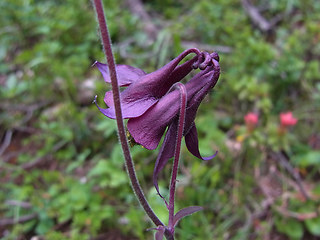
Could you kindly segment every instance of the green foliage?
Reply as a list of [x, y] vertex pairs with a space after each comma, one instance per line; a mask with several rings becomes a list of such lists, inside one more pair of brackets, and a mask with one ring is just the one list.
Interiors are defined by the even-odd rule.
[[319, 218], [309, 219], [305, 221], [306, 225], [307, 228], [310, 233], [316, 236], [320, 236], [320, 218], [318, 217]]
[[297, 239], [301, 239], [303, 236], [303, 226], [298, 220], [288, 219], [283, 219], [278, 222], [276, 222], [276, 224], [278, 231], [286, 234], [289, 238], [293, 240]]
[[[320, 237], [319, 217], [300, 218], [319, 211], [319, 184], [320, 54], [320, 27], [319, 20], [320, 2], [316, 0], [301, 1], [291, 0], [250, 1], [263, 9], [262, 14], [268, 21], [275, 16], [283, 17], [269, 33], [262, 32], [253, 24], [238, 0], [195, 1], [187, 0], [143, 1], [145, 7], [159, 31], [156, 39], [150, 39], [139, 17], [131, 13], [125, 0], [105, 0], [105, 9], [117, 62], [132, 65], [150, 72], [162, 66], [185, 48], [186, 42], [211, 51], [225, 45], [229, 50], [220, 52], [221, 78], [216, 87], [201, 105], [197, 119], [200, 150], [203, 155], [210, 155], [219, 150], [218, 156], [210, 162], [203, 162], [193, 157], [184, 146], [177, 190], [177, 210], [192, 205], [202, 205], [205, 210], [182, 220], [177, 228], [177, 239], [263, 239], [267, 236], [281, 234], [293, 239], [305, 239], [309, 236]], [[27, 239], [37, 235], [49, 239], [70, 239], [75, 240], [90, 239], [102, 234], [114, 234], [113, 230], [132, 239], [152, 239], [152, 233], [144, 230], [154, 226], [147, 221], [131, 190], [124, 166], [122, 153], [117, 141], [116, 122], [103, 117], [91, 102], [97, 93], [99, 105], [103, 106], [103, 95], [108, 88], [95, 68], [89, 68], [95, 60], [104, 61], [92, 4], [86, 0], [2, 0], [0, 5], [0, 137], [3, 145], [5, 134], [13, 130], [13, 137], [0, 162], [0, 218], [18, 219], [29, 214], [37, 214], [32, 220], [0, 229], [2, 239]], [[164, 222], [168, 218], [164, 202], [156, 195], [152, 185], [152, 173], [157, 151], [149, 151], [136, 145], [131, 149], [136, 166], [137, 174], [154, 210]], [[253, 215], [261, 210], [261, 204], [267, 197], [261, 191], [260, 177], [274, 167], [287, 179], [294, 179], [282, 184], [283, 195], [277, 197], [265, 216], [252, 219]], [[302, 180], [312, 198], [302, 200], [298, 190], [289, 184], [295, 179], [280, 167], [271, 154], [283, 151], [290, 157], [289, 161], [302, 176]], [[297, 125], [280, 132], [279, 112], [292, 111], [299, 121]], [[253, 111], [259, 113], [259, 124], [249, 132], [242, 119], [245, 114]], [[159, 180], [161, 192], [166, 196], [171, 170], [168, 165]], [[29, 203], [30, 207], [8, 204], [12, 200]], [[283, 206], [298, 219], [277, 210]]]
[[308, 151], [307, 153], [295, 156], [294, 160], [293, 158], [295, 164], [299, 165], [297, 166], [306, 167], [310, 166], [319, 167], [320, 165], [320, 152], [318, 151]]

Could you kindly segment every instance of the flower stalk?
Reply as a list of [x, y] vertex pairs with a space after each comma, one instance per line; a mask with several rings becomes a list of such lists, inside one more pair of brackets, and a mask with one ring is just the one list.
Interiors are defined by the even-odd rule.
[[183, 135], [185, 119], [186, 111], [187, 96], [187, 92], [185, 86], [181, 83], [177, 83], [176, 82], [175, 87], [179, 88], [179, 89], [181, 96], [181, 104], [178, 123], [178, 128], [176, 144], [174, 157], [174, 161], [172, 169], [172, 173], [170, 186], [169, 205], [168, 207], [169, 213], [168, 227], [170, 232], [174, 233], [174, 208], [176, 181], [179, 164], [179, 161], [181, 149], [181, 144]]
[[[111, 46], [111, 42], [105, 18], [103, 7], [101, 0], [93, 0], [94, 5], [101, 33], [101, 38], [109, 69], [110, 69], [109, 75], [110, 74], [114, 104], [116, 116], [116, 120], [118, 129], [118, 134], [119, 138], [122, 148], [125, 160], [127, 170], [133, 190], [137, 197], [140, 203], [147, 214], [156, 226], [162, 226], [164, 225], [155, 214], [151, 208], [144, 195], [136, 175], [134, 166], [130, 152], [129, 147], [126, 136], [125, 129], [123, 121], [120, 100], [120, 94], [116, 71], [114, 59], [112, 50]], [[165, 234], [168, 240], [172, 240], [174, 239], [172, 235], [166, 231]]]

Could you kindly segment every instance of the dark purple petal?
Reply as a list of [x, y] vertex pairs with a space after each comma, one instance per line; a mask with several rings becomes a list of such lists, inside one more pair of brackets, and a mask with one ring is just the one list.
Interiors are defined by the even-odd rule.
[[[198, 88], [196, 93], [192, 95], [191, 99], [188, 99], [188, 105], [185, 126], [185, 139], [186, 145], [188, 149], [192, 154], [200, 159], [205, 160], [210, 160], [215, 157], [218, 152], [211, 156], [207, 157], [202, 157], [199, 151], [199, 148], [197, 130], [194, 121], [198, 107], [203, 99], [212, 88], [214, 87], [218, 80], [220, 73], [220, 68], [218, 62], [215, 60], [213, 60], [214, 65], [209, 67], [205, 70], [203, 75], [198, 78], [202, 84], [202, 86], [199, 90]], [[196, 87], [196, 81], [191, 81], [186, 84], [187, 89], [190, 88], [192, 89]], [[205, 78], [207, 78], [207, 82], [204, 81]], [[188, 94], [189, 97], [189, 91]]]
[[[131, 102], [124, 104], [121, 98], [121, 107], [123, 118], [133, 118], [137, 116], [141, 116], [143, 114], [152, 106], [159, 100], [151, 98], [150, 98], [148, 99], [143, 99], [133, 102]], [[100, 111], [102, 113], [106, 116], [112, 119], [116, 119], [115, 111], [114, 107], [112, 107], [105, 109], [99, 107], [96, 102], [96, 105]], [[112, 101], [113, 104], [113, 99], [108, 98], [107, 104], [109, 105], [109, 101]]]
[[192, 214], [199, 211], [203, 210], [203, 208], [199, 206], [189, 206], [191, 207], [187, 207], [182, 209], [175, 214], [174, 219], [174, 225], [173, 223], [174, 227], [175, 227], [180, 220], [184, 217]]
[[113, 95], [112, 90], [111, 91], [107, 91], [105, 94], [104, 100], [105, 104], [109, 107], [114, 107], [113, 99]]
[[220, 69], [218, 64], [218, 67], [212, 66], [207, 67], [207, 69], [199, 73], [189, 81], [186, 85], [188, 97], [187, 112], [185, 122], [185, 136], [189, 131], [192, 126], [193, 126], [195, 117], [196, 117], [197, 110], [200, 104], [209, 91], [214, 87], [217, 82], [219, 75]]
[[173, 157], [174, 155], [175, 148], [176, 144], [176, 138], [178, 126], [178, 122], [174, 121], [169, 127], [160, 150], [157, 158], [156, 161], [153, 174], [153, 182], [155, 187], [158, 194], [163, 198], [159, 191], [158, 182], [158, 176], [159, 174], [167, 163], [169, 159]]
[[195, 124], [193, 124], [189, 131], [185, 136], [185, 142], [188, 149], [193, 155], [200, 159], [205, 160], [210, 160], [216, 156], [218, 152], [216, 151], [217, 152], [213, 155], [208, 157], [202, 157], [199, 151], [199, 148], [197, 130]]
[[160, 83], [157, 88], [154, 90], [156, 90], [155, 95], [158, 96], [162, 96], [166, 94], [173, 84], [179, 82], [193, 70], [192, 66], [195, 61], [197, 60], [197, 56], [194, 57], [194, 58], [176, 67], [173, 71], [169, 76], [167, 80], [168, 81], [163, 82], [161, 86]]
[[[127, 65], [116, 65], [116, 69], [117, 73], [118, 81], [119, 86], [126, 86], [140, 79], [146, 74], [143, 70]], [[104, 79], [107, 83], [111, 83], [111, 81], [109, 73], [109, 69], [107, 65], [96, 61], [94, 64], [98, 68], [102, 75]]]
[[[178, 65], [188, 54], [195, 53], [200, 54], [199, 50], [193, 49], [188, 49], [183, 52], [177, 57], [161, 68], [153, 72], [148, 74], [139, 81], [138, 81], [133, 84], [135, 86], [129, 86], [126, 90], [132, 89], [140, 91], [139, 89], [142, 88], [148, 90], [147, 93], [158, 98], [162, 97], [171, 87], [175, 83], [180, 81], [184, 77], [192, 71], [192, 64], [197, 60], [197, 56], [183, 64], [179, 66]], [[134, 91], [130, 91], [130, 93], [134, 93]], [[134, 99], [136, 94], [133, 94]]]
[[128, 122], [127, 127], [130, 133], [136, 142], [140, 144], [146, 148], [150, 150], [155, 149], [158, 145], [164, 133], [166, 128], [176, 115], [179, 110], [180, 104], [180, 94], [178, 90], [173, 90], [175, 91], [169, 93], [158, 101], [158, 102], [141, 116], [136, 118], [131, 118]]
[[188, 108], [194, 107], [192, 106], [195, 105], [199, 106], [199, 105], [203, 99], [208, 93], [216, 84], [218, 80], [220, 73], [220, 68], [218, 62], [215, 60], [212, 61], [216, 63], [216, 66], [209, 66], [204, 70], [194, 76], [186, 85], [188, 97]]

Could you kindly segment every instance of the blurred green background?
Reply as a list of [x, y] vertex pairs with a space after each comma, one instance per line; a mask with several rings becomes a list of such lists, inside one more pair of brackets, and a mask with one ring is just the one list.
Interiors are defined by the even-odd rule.
[[[204, 206], [205, 210], [182, 220], [176, 231], [178, 239], [320, 239], [320, 120], [320, 0], [197, 0], [154, 0], [139, 2], [132, 0], [104, 0], [105, 8], [117, 63], [128, 64], [150, 72], [162, 66], [186, 48], [197, 47], [202, 50], [219, 52], [222, 71], [218, 84], [201, 105], [196, 121], [198, 128], [201, 154], [208, 155], [219, 149], [219, 155], [209, 162], [201, 162], [183, 148], [177, 192], [177, 209], [192, 205]], [[153, 233], [145, 230], [153, 226], [143, 213], [132, 192], [125, 172], [121, 150], [117, 142], [115, 122], [104, 117], [91, 102], [97, 94], [101, 107], [105, 91], [109, 89], [97, 69], [91, 66], [95, 60], [105, 62], [93, 9], [90, 0], [1, 0], [0, 5], [0, 187], [0, 237], [5, 240], [22, 239], [76, 240], [87, 239], [153, 239]], [[155, 193], [151, 179], [157, 152], [134, 146], [132, 152], [139, 178], [152, 207], [165, 222], [168, 213], [162, 201]], [[281, 131], [279, 116], [280, 112], [292, 112], [298, 123]], [[166, 196], [171, 169], [169, 164], [160, 178], [161, 190]], [[245, 124], [244, 117], [249, 111], [259, 115], [259, 123], [251, 129]], [[253, 17], [252, 13], [258, 14], [258, 18]]]

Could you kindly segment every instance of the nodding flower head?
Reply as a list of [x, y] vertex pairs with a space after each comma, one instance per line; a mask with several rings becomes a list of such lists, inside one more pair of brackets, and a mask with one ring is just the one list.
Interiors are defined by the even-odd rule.
[[[201, 55], [200, 51], [196, 49], [188, 49], [180, 54], [179, 56], [161, 68], [154, 72], [147, 74], [142, 70], [131, 66], [123, 65], [117, 65], [116, 68], [119, 84], [122, 87], [128, 87], [123, 91], [121, 92], [120, 97], [123, 118], [133, 118], [138, 117], [145, 113], [148, 109], [158, 102], [167, 92], [174, 83], [178, 82], [191, 72], [196, 63], [198, 58], [197, 56], [181, 65], [178, 65], [186, 56], [192, 53], [196, 53], [197, 55]], [[105, 109], [99, 108], [100, 111], [109, 118], [115, 118], [115, 110], [114, 108], [112, 91], [108, 91], [105, 95], [104, 101], [109, 108]], [[108, 66], [99, 62], [95, 62], [95, 64], [103, 75], [104, 79], [107, 83], [111, 83]]]
[[[203, 160], [208, 160], [213, 158], [216, 154], [205, 158], [200, 155], [196, 125], [194, 121], [196, 116], [197, 109], [204, 98], [217, 82], [220, 74], [219, 57], [217, 53], [213, 53], [201, 52], [196, 49], [190, 49], [183, 52], [176, 58], [163, 67], [156, 71], [148, 74], [141, 70], [130, 66], [120, 65], [116, 66], [120, 86], [128, 86], [125, 90], [120, 93], [120, 99], [123, 117], [129, 119], [127, 126], [128, 130], [135, 142], [150, 150], [157, 148], [163, 134], [167, 131], [155, 165], [153, 180], [158, 191], [157, 176], [167, 162], [174, 154], [178, 125], [178, 118], [180, 106], [180, 93], [178, 89], [168, 91], [175, 83], [179, 82], [194, 69], [198, 68], [202, 70], [189, 80], [185, 85], [187, 96], [186, 114], [183, 134], [185, 138], [186, 145], [189, 151], [195, 156]], [[99, 110], [106, 116], [110, 118], [115, 118], [114, 105], [113, 106], [112, 92], [108, 91], [105, 96], [104, 101], [109, 108], [103, 109], [98, 106]], [[97, 62], [95, 64], [102, 74], [106, 82], [111, 82], [108, 73], [108, 67], [104, 64]], [[179, 64], [189, 53], [196, 53], [196, 56], [180, 65]]]

